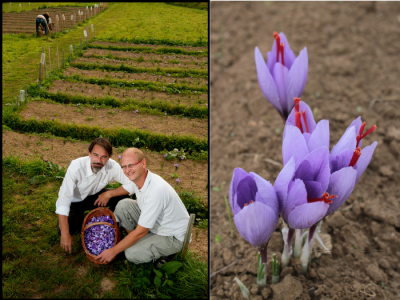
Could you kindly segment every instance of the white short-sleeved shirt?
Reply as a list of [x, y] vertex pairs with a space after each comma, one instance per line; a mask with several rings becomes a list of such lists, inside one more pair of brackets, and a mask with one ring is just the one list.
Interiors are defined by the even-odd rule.
[[97, 174], [92, 171], [90, 157], [86, 156], [73, 160], [68, 168], [62, 184], [59, 191], [59, 196], [56, 203], [56, 214], [69, 216], [71, 202], [82, 202], [87, 196], [95, 194], [102, 190], [107, 184], [114, 181], [114, 180], [122, 184], [122, 187], [132, 195], [136, 186], [123, 172], [120, 165], [117, 162], [110, 158]]
[[189, 215], [186, 208], [178, 195], [171, 185], [158, 175], [153, 173], [148, 170], [147, 176], [143, 186], [140, 190], [135, 184], [135, 191], [138, 205], [141, 211], [138, 223], [141, 226], [149, 229], [152, 233], [164, 236], [173, 236], [180, 241], [184, 241], [185, 236], [189, 220]]

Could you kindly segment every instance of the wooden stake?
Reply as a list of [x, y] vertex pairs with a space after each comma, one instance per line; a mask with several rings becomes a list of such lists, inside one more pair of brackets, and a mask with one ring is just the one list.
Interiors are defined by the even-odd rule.
[[39, 67], [39, 82], [38, 85], [40, 89], [41, 77], [41, 71], [42, 65], [40, 62]]
[[49, 76], [51, 76], [51, 62], [50, 51], [50, 47], [48, 48], [49, 52], [49, 68], [50, 66], [49, 71]]

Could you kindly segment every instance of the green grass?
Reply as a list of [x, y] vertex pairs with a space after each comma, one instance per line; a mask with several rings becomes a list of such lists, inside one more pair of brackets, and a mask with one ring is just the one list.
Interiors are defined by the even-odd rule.
[[[44, 8], [59, 7], [79, 7], [94, 6], [94, 4], [99, 4], [99, 2], [44, 2], [29, 2], [24, 2], [26, 3], [18, 2], [11, 2], [11, 12], [17, 12], [26, 11]], [[10, 4], [10, 2], [4, 2], [6, 3], [2, 3], [2, 11], [5, 12], [9, 12]], [[19, 5], [21, 3], [22, 7], [20, 9]]]
[[[46, 174], [50, 172], [42, 160], [37, 160], [28, 162], [22, 161], [15, 157], [6, 157], [2, 162], [3, 207], [2, 228], [3, 243], [2, 256], [3, 280], [2, 298], [27, 298], [37, 296], [41, 298], [96, 298], [100, 297], [109, 298], [151, 298], [159, 293], [175, 298], [208, 298], [208, 268], [207, 263], [202, 263], [190, 250], [184, 260], [177, 256], [176, 260], [183, 263], [182, 267], [170, 278], [173, 282], [172, 288], [168, 289], [162, 288], [158, 290], [154, 284], [153, 263], [135, 265], [126, 261], [117, 261], [107, 265], [98, 266], [90, 262], [85, 256], [79, 235], [74, 235], [72, 254], [68, 254], [59, 246], [60, 239], [56, 231], [55, 201], [58, 197], [58, 193], [61, 180], [56, 179], [37, 184], [31, 185], [28, 180], [32, 175]], [[101, 281], [105, 276], [117, 283], [113, 291], [102, 294], [100, 287]], [[147, 276], [150, 282], [148, 286], [135, 286], [136, 276], [147, 269]], [[78, 268], [83, 268], [88, 272], [80, 278], [77, 274]], [[26, 284], [30, 282], [35, 282], [35, 284]]]
[[78, 45], [83, 34], [84, 26], [89, 23], [95, 25], [96, 37], [105, 40], [118, 40], [137, 39], [143, 42], [147, 39], [149, 43], [158, 44], [162, 43], [177, 45], [186, 43], [191, 44], [199, 42], [207, 45], [208, 27], [208, 12], [200, 10], [174, 6], [163, 3], [109, 3], [109, 7], [98, 15], [82, 24], [68, 30], [68, 32], [56, 38], [46, 37], [37, 38], [32, 36], [22, 35], [3, 34], [3, 54], [2, 67], [3, 71], [2, 84], [3, 88], [2, 95], [2, 104], [9, 103], [18, 95], [20, 90], [27, 84], [37, 82], [40, 57], [43, 45], [48, 60], [48, 48], [51, 48], [52, 66], [54, 70], [54, 54], [57, 46], [62, 59], [62, 48], [68, 53], [69, 45]]

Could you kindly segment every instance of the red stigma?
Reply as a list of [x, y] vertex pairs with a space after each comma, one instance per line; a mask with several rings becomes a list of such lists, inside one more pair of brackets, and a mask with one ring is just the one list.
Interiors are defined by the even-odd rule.
[[282, 43], [281, 42], [280, 47], [282, 61], [282, 65], [284, 65], [284, 44]]
[[254, 202], [252, 199], [249, 204], [245, 203], [244, 206], [244, 207]]
[[301, 133], [303, 133], [303, 130], [301, 122], [301, 113], [299, 112], [295, 112], [296, 127], [300, 129]]
[[361, 148], [359, 147], [357, 147], [356, 150], [354, 150], [352, 159], [351, 160], [349, 165], [350, 167], [354, 167], [354, 166], [357, 162], [359, 158], [361, 155]]
[[324, 193], [323, 193], [321, 198], [308, 198], [307, 201], [308, 203], [312, 203], [320, 201], [326, 202], [324, 203], [329, 204], [333, 202], [329, 199], [331, 199], [335, 197], [337, 197], [337, 195], [330, 195], [326, 192]]
[[360, 141], [366, 136], [374, 131], [377, 127], [378, 126], [374, 125], [368, 130], [367, 131], [364, 135], [363, 132], [365, 128], [365, 122], [363, 122], [360, 128], [359, 135], [358, 134], [356, 138], [357, 142], [356, 147], [358, 147]]
[[273, 33], [275, 40], [276, 38], [277, 52], [277, 58], [276, 62], [279, 62], [279, 58], [280, 46], [281, 45], [280, 41], [280, 37], [278, 33], [276, 32]]
[[307, 122], [306, 117], [304, 109], [301, 114], [302, 114], [304, 121], [306, 129], [306, 132], [309, 133], [308, 125]]
[[301, 99], [297, 97], [294, 97], [295, 108], [295, 112], [299, 112], [299, 103]]

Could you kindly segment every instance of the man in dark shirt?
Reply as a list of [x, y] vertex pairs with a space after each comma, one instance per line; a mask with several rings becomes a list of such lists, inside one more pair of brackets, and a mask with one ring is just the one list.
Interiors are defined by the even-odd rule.
[[45, 34], [48, 35], [49, 29], [48, 25], [49, 21], [49, 15], [50, 14], [46, 13], [42, 15], [38, 15], [36, 18], [36, 28], [37, 36], [39, 36], [39, 25], [41, 25], [44, 29], [45, 27]]

